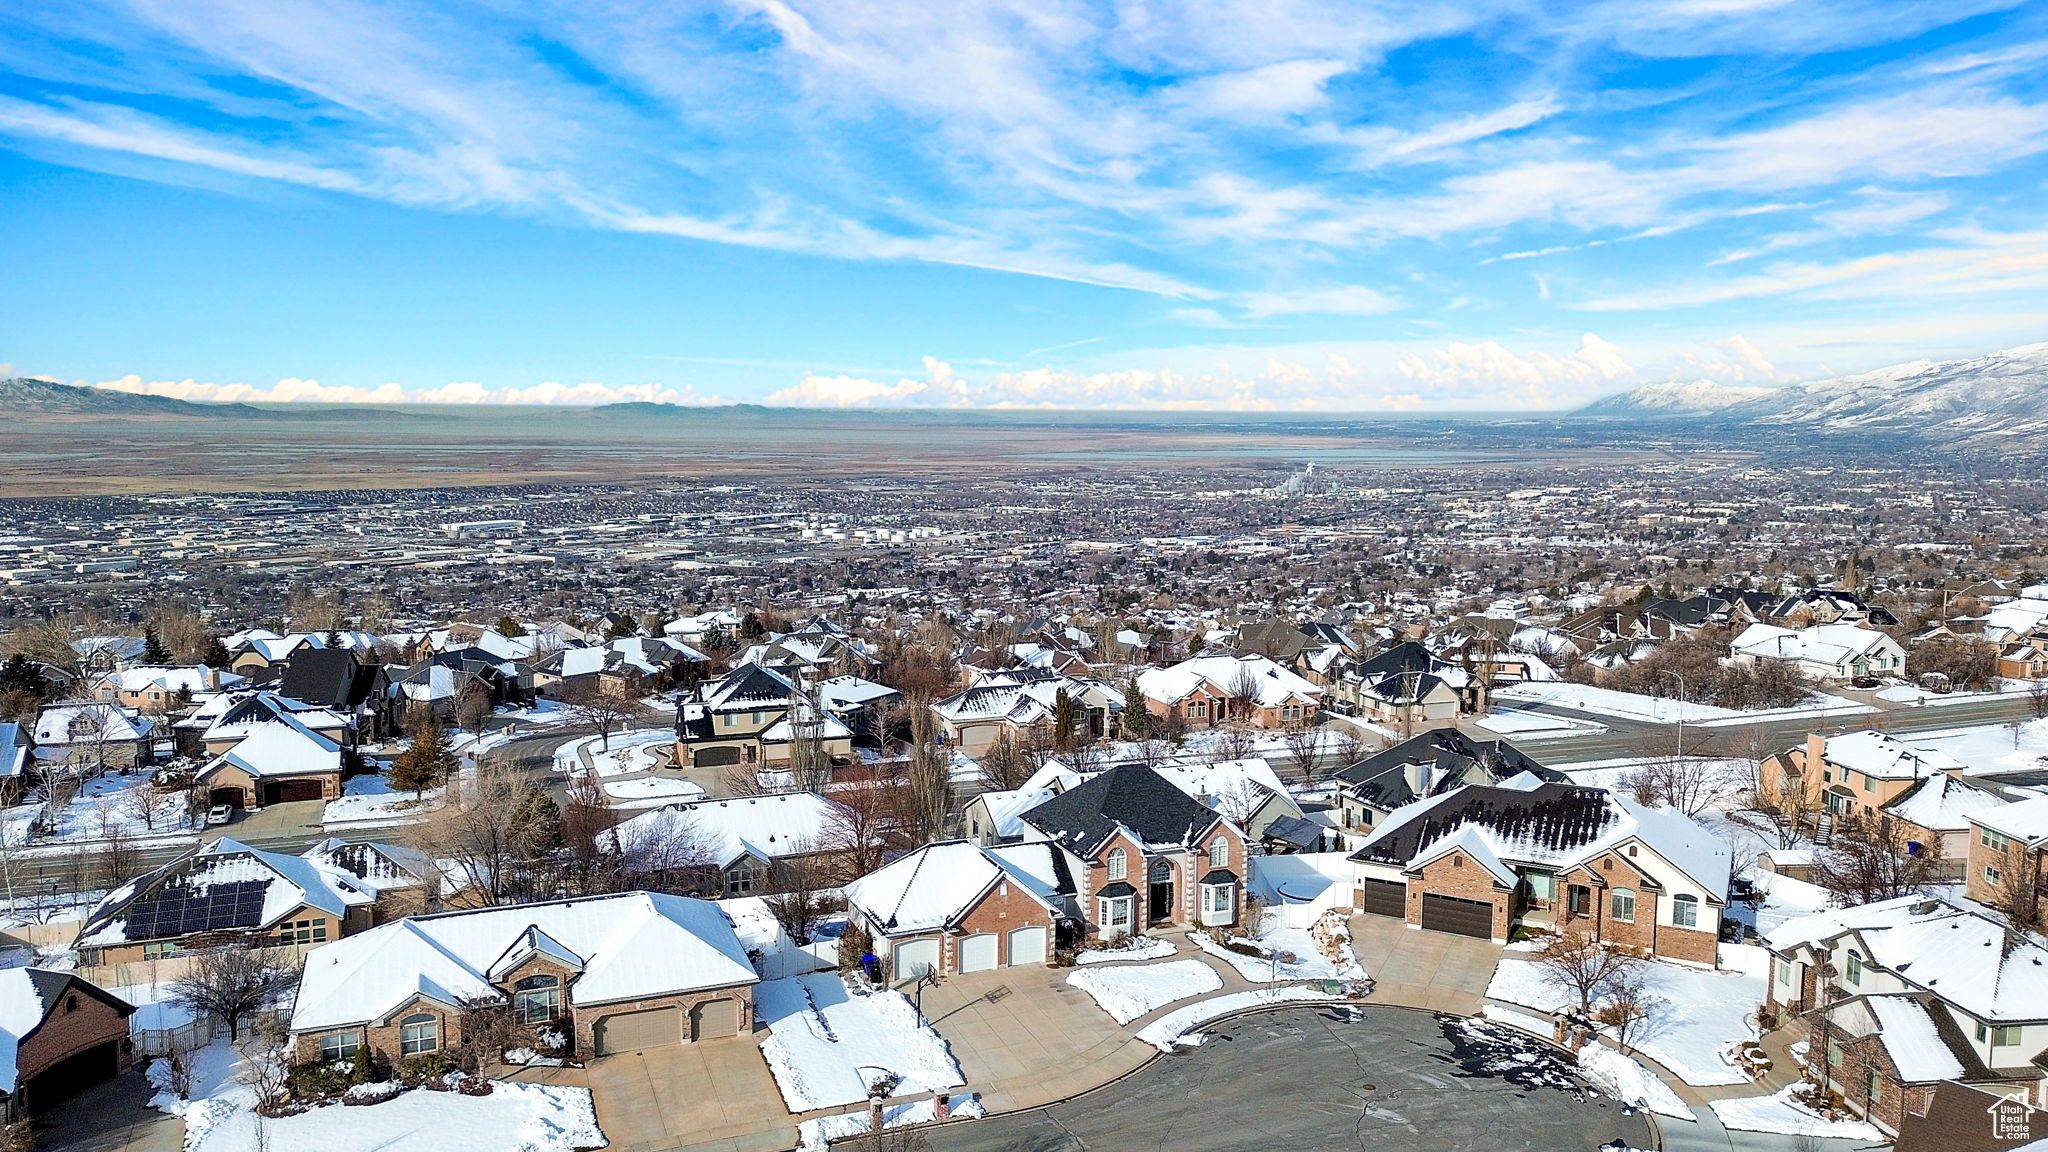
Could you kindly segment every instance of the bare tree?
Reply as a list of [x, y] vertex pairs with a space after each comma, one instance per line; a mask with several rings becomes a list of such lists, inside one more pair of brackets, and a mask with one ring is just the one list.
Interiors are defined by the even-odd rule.
[[922, 844], [942, 837], [951, 802], [950, 758], [946, 750], [933, 740], [933, 717], [927, 699], [916, 698], [909, 701], [912, 729], [912, 752], [909, 781], [912, 804], [911, 828]]
[[1008, 732], [1000, 733], [979, 761], [984, 782], [990, 790], [1009, 791], [1020, 787], [1032, 773], [1033, 769], [1030, 761], [1019, 748]]
[[490, 691], [481, 680], [473, 679], [463, 686], [456, 698], [454, 714], [457, 725], [474, 733], [481, 733], [484, 724], [492, 714], [493, 708]]
[[879, 765], [864, 765], [855, 769], [845, 785], [833, 791], [834, 806], [824, 821], [819, 848], [832, 863], [828, 879], [842, 884], [879, 868], [885, 863], [889, 837], [904, 828], [911, 805], [907, 781]]
[[259, 1020], [248, 1039], [233, 1043], [243, 1058], [237, 1076], [252, 1091], [260, 1133], [262, 1116], [281, 1114], [289, 1102], [292, 1063], [289, 1036], [279, 1020]]
[[487, 904], [518, 903], [530, 893], [528, 870], [522, 867], [523, 856], [517, 817], [518, 804], [525, 792], [526, 781], [506, 767], [488, 760], [481, 762], [474, 776], [466, 781], [462, 793], [409, 827], [412, 844], [433, 859], [451, 861], [477, 897]]
[[1997, 868], [1999, 875], [1997, 896], [1993, 904], [2014, 926], [2029, 930], [2040, 930], [2043, 925], [2044, 878], [2041, 874], [2041, 852], [2028, 850], [2024, 844], [2016, 841], [2008, 843]]
[[1233, 705], [1234, 718], [1247, 723], [1250, 713], [1257, 707], [1260, 685], [1249, 661], [1240, 660], [1228, 675], [1226, 682], [1222, 685]]
[[1621, 783], [1640, 804], [1669, 806], [1690, 817], [1700, 815], [1729, 793], [1728, 774], [1718, 762], [1700, 756], [1659, 756], [1640, 764], [1623, 775]]
[[592, 839], [599, 859], [608, 854], [617, 858], [616, 871], [624, 884], [687, 893], [703, 893], [714, 887], [720, 846], [713, 835], [682, 807], [669, 807], [645, 814], [629, 827], [609, 829]]
[[140, 870], [140, 854], [125, 825], [112, 812], [103, 807], [98, 814], [99, 845], [95, 857], [98, 885], [110, 890], [122, 884]]
[[1256, 744], [1249, 731], [1241, 726], [1231, 725], [1217, 731], [1210, 746], [1212, 756], [1218, 760], [1236, 760], [1252, 756]]
[[1290, 760], [1301, 781], [1305, 784], [1313, 780], [1322, 744], [1322, 728], [1307, 722], [1294, 722], [1287, 726], [1283, 738]]
[[1606, 998], [1621, 980], [1626, 980], [1644, 961], [1632, 952], [1610, 947], [1596, 940], [1576, 925], [1567, 925], [1561, 933], [1548, 941], [1533, 957], [1547, 981], [1565, 990], [1575, 999], [1577, 1010], [1589, 1016], [1595, 1003]]
[[608, 751], [610, 735], [641, 720], [646, 710], [640, 701], [622, 690], [592, 683], [573, 687], [562, 696], [567, 712], [572, 722], [589, 728], [601, 738], [601, 750]]
[[830, 908], [817, 861], [809, 858], [814, 846], [800, 842], [792, 856], [772, 866], [770, 870], [770, 882], [775, 890], [764, 899], [767, 909], [782, 931], [792, 942], [800, 946], [812, 943], [818, 926]]
[[1937, 883], [1941, 856], [1938, 840], [1910, 851], [1903, 824], [1887, 819], [1849, 818], [1837, 825], [1827, 846], [1815, 850], [1813, 883], [1829, 893], [1836, 907], [1854, 907], [1907, 895], [1931, 893]]
[[229, 1026], [231, 1042], [239, 1040], [242, 1023], [297, 983], [298, 973], [281, 951], [258, 946], [231, 946], [205, 950], [194, 955], [188, 972], [171, 982], [168, 1000], [192, 1012], [212, 1016]]
[[1802, 845], [1815, 826], [1822, 807], [1819, 794], [1781, 783], [1771, 786], [1761, 786], [1744, 794], [1740, 804], [1729, 813], [1731, 820], [1772, 840], [1778, 849], [1793, 849]]
[[2048, 718], [2048, 676], [2033, 680], [2028, 691], [2029, 710], [2036, 719]]
[[1666, 1001], [1649, 993], [1641, 970], [1626, 970], [1615, 975], [1608, 981], [1594, 1019], [1606, 1028], [1624, 1052], [1628, 1052], [1654, 1031], [1670, 1008]]

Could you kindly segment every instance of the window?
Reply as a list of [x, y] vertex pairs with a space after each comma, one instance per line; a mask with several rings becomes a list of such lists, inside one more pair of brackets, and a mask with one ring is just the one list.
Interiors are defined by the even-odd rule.
[[1696, 896], [1682, 894], [1674, 897], [1672, 905], [1672, 922], [1675, 926], [1693, 928], [1698, 927], [1698, 916], [1699, 902]]
[[352, 1060], [356, 1055], [361, 1043], [361, 1035], [359, 1031], [350, 1031], [324, 1033], [319, 1039], [319, 1056], [321, 1061], [328, 1062]]
[[437, 1050], [439, 1046], [438, 1037], [438, 1019], [430, 1014], [418, 1014], [406, 1018], [400, 1025], [400, 1050], [403, 1057]]
[[1214, 839], [1209, 847], [1208, 864], [1212, 868], [1220, 868], [1227, 867], [1229, 863], [1229, 848], [1227, 840], [1223, 836], [1219, 836]]
[[67, 996], [66, 1000], [65, 1011], [69, 1013], [77, 1011], [80, 1002], [77, 995], [73, 994]]
[[1782, 985], [1791, 985], [1793, 981], [1793, 968], [1790, 962], [1781, 958], [1775, 958], [1774, 962], [1776, 981]]
[[2010, 841], [2006, 836], [1986, 828], [1980, 828], [1980, 843], [1986, 848], [1994, 851], [2003, 852], [2009, 847]]
[[1636, 914], [1636, 894], [1630, 889], [1617, 888], [1611, 893], [1611, 917], [1618, 922], [1634, 923]]
[[1860, 985], [1863, 971], [1863, 960], [1859, 953], [1851, 951], [1846, 954], [1845, 967], [1845, 977], [1848, 983], [1855, 985]]
[[1997, 886], [2002, 883], [2002, 871], [1997, 867], [1987, 865], [1983, 870], [1984, 881], [1989, 885]]
[[725, 896], [730, 897], [750, 895], [755, 887], [757, 878], [754, 868], [749, 864], [743, 864], [728, 871], [725, 875]]
[[325, 918], [310, 918], [286, 922], [280, 925], [278, 931], [278, 940], [280, 944], [287, 945], [321, 943], [328, 939], [328, 926]]
[[522, 979], [514, 985], [513, 1013], [517, 1021], [524, 1024], [546, 1023], [560, 1014], [561, 995], [559, 978], [551, 975], [534, 975]]
[[1109, 880], [1123, 880], [1127, 878], [1127, 854], [1123, 849], [1119, 848], [1111, 851], [1106, 858], [1106, 873]]
[[1187, 715], [1192, 718], [1207, 718], [1207, 705], [1205, 701], [1189, 701], [1186, 707]]
[[1877, 1068], [1873, 1066], [1866, 1068], [1865, 1085], [1866, 1102], [1875, 1102], [1879, 1100], [1882, 1081]]
[[1976, 1026], [1976, 1037], [1979, 1042], [1988, 1041], [1992, 1047], [2006, 1047], [2018, 1045], [2021, 1037], [2021, 1029], [2017, 1026], [2001, 1026], [1993, 1027], [1979, 1022]]
[[142, 955], [145, 960], [166, 958], [176, 954], [179, 946], [173, 941], [152, 941], [144, 943]]
[[1098, 917], [1102, 932], [1105, 936], [1128, 932], [1132, 924], [1132, 897], [1106, 897], [1098, 899]]

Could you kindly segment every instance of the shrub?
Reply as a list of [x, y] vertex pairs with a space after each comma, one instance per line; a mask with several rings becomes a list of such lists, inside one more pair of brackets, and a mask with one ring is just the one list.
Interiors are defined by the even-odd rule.
[[454, 1062], [441, 1052], [428, 1052], [405, 1058], [400, 1065], [400, 1077], [405, 1083], [414, 1085], [444, 1076], [455, 1068]]
[[345, 1061], [329, 1061], [298, 1065], [289, 1073], [289, 1088], [293, 1100], [322, 1101], [334, 1098], [345, 1092], [351, 1085], [352, 1063]]
[[1239, 939], [1231, 939], [1222, 942], [1222, 947], [1234, 953], [1257, 958], [1264, 958], [1266, 954], [1260, 947], [1250, 941]]

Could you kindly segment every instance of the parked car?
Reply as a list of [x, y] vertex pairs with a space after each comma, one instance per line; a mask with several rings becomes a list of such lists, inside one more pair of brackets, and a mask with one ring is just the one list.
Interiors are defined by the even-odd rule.
[[234, 809], [230, 805], [222, 804], [211, 807], [208, 811], [206, 817], [206, 825], [211, 826], [219, 826], [228, 824], [232, 818]]

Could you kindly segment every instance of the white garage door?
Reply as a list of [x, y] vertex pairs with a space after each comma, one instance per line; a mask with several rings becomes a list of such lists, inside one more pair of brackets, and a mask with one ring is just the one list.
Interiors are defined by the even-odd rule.
[[960, 941], [959, 972], [966, 973], [992, 970], [998, 966], [998, 935], [991, 933], [967, 936]]
[[593, 1028], [598, 1054], [607, 1055], [680, 1043], [681, 1037], [680, 1014], [674, 1006], [652, 1010], [611, 1015], [599, 1019]]
[[920, 939], [900, 943], [893, 948], [897, 980], [913, 980], [928, 971], [937, 971], [939, 946], [937, 939]]
[[1047, 929], [1041, 926], [1014, 929], [1009, 935], [1008, 964], [1012, 966], [1044, 963], [1047, 955]]

